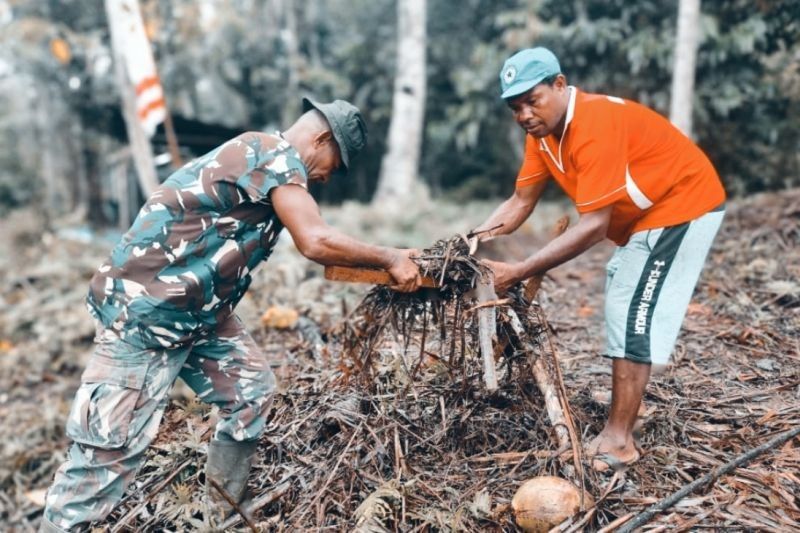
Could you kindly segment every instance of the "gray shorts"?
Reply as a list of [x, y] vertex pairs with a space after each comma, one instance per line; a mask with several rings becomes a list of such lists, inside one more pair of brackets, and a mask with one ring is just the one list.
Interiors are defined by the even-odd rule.
[[694, 220], [680, 225], [642, 231], [633, 234], [626, 245], [617, 248], [607, 266], [605, 314], [606, 320], [606, 357], [623, 358], [637, 362], [664, 365], [668, 363], [689, 304], [707, 255], [724, 216], [723, 206]]

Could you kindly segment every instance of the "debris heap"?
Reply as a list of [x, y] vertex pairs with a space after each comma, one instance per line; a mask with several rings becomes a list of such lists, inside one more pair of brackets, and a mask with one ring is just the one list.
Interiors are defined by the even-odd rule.
[[[258, 329], [257, 318], [246, 322], [274, 361], [282, 389], [276, 394], [272, 418], [250, 481], [254, 525], [264, 531], [422, 530], [515, 531], [507, 510], [516, 489], [529, 477], [565, 474], [541, 392], [526, 373], [530, 363], [518, 356], [513, 376], [505, 375], [507, 351], [499, 356], [499, 390], [487, 395], [479, 362], [467, 365], [468, 380], [428, 355], [413, 381], [403, 365], [392, 365], [381, 343], [368, 371], [357, 368], [351, 357], [325, 361], [326, 353], [341, 354], [345, 328], [324, 318], [318, 322], [327, 347], [316, 356], [300, 330]], [[622, 475], [586, 473], [587, 490], [596, 498], [597, 508], [577, 516], [567, 531], [633, 524], [636, 515], [786, 432], [800, 421], [800, 354], [796, 337], [800, 318], [800, 190], [754, 196], [732, 202], [688, 313], [670, 368], [647, 386], [642, 458]], [[37, 238], [7, 246], [13, 253], [0, 257], [0, 276], [7, 280], [0, 296], [0, 416], [4, 432], [0, 448], [0, 522], [12, 530], [35, 530], [41, 515], [43, 494], [69, 443], [62, 428], [87, 355], [91, 352], [92, 323], [84, 311], [81, 290], [107, 251], [107, 245], [87, 246], [61, 238], [43, 242]], [[94, 526], [112, 531], [187, 531], [201, 528], [205, 449], [215, 418], [203, 403], [172, 401], [157, 438], [128, 495], [107, 520]], [[656, 515], [647, 527], [685, 531], [694, 529], [794, 531], [800, 529], [799, 493], [800, 441], [796, 438], [767, 450]], [[597, 358], [602, 336], [603, 267], [610, 251], [599, 247], [557, 272], [542, 298], [562, 352], [560, 361], [579, 433], [586, 440], [601, 430], [609, 408], [597, 393], [610, 390], [609, 364]], [[321, 283], [317, 301], [299, 293], [289, 305], [331, 306], [325, 317], [335, 317], [341, 285]], [[254, 278], [253, 296], [274, 295], [288, 286], [266, 268]], [[549, 365], [547, 335], [528, 345]], [[405, 364], [412, 372], [419, 356], [419, 344], [410, 344]], [[431, 314], [425, 352], [438, 348]], [[511, 304], [497, 307], [500, 324], [510, 308]], [[241, 520], [229, 530], [250, 530]], [[87, 326], [73, 324], [83, 316]], [[392, 341], [392, 330], [380, 334]]]
[[[528, 305], [521, 285], [502, 299], [478, 304], [475, 286], [489, 278], [487, 268], [471, 255], [466, 240], [459, 236], [436, 243], [420, 255], [423, 273], [436, 279], [440, 288], [404, 295], [383, 287], [375, 287], [328, 340], [342, 349], [338, 367], [296, 378], [293, 386], [279, 397], [252, 484], [262, 488], [250, 508], [260, 516], [272, 516], [271, 527], [288, 531], [312, 528], [369, 532], [419, 527], [439, 531], [461, 531], [513, 526], [508, 503], [519, 484], [534, 473], [564, 475], [556, 438], [532, 370], [532, 363], [548, 349], [546, 324], [538, 307]], [[491, 333], [499, 364], [497, 391], [487, 391], [482, 376], [478, 312], [490, 308], [498, 317]], [[185, 467], [184, 479], [199, 483], [200, 467], [181, 460], [168, 467], [155, 461], [162, 473]], [[208, 416], [193, 431], [197, 435], [212, 427]], [[159, 498], [176, 505], [171, 491]], [[244, 525], [236, 515], [229, 525]], [[192, 512], [195, 507], [184, 501], [184, 508]], [[146, 471], [138, 483], [148, 483]]]
[[[440, 240], [422, 253], [418, 260], [422, 274], [435, 280], [439, 287], [435, 289], [422, 289], [413, 293], [398, 293], [385, 286], [377, 286], [370, 291], [344, 326], [344, 355], [365, 383], [369, 384], [382, 365], [401, 365], [412, 380], [416, 379], [421, 369], [432, 365], [445, 372], [463, 394], [469, 391], [477, 393], [476, 381], [480, 381], [481, 367], [481, 337], [489, 337], [490, 350], [497, 349], [497, 357], [502, 359], [502, 374], [507, 380], [512, 378], [515, 365], [526, 358], [527, 352], [532, 346], [525, 346], [511, 328], [503, 326], [514, 320], [520, 321], [527, 338], [537, 342], [544, 325], [537, 314], [530, 311], [521, 285], [513, 288], [502, 301], [494, 295], [488, 269], [470, 253], [468, 240], [460, 235], [447, 240]], [[489, 287], [491, 297], [481, 302], [481, 288]], [[482, 315], [491, 315], [489, 324], [481, 325]], [[495, 353], [485, 355], [494, 359]]]

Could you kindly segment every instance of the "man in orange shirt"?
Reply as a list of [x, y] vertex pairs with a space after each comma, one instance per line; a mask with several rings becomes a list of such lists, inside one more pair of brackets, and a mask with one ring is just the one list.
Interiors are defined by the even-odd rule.
[[596, 470], [620, 467], [638, 460], [640, 453], [632, 432], [652, 366], [667, 364], [707, 254], [724, 214], [725, 191], [713, 166], [697, 146], [659, 114], [635, 102], [611, 96], [586, 93], [568, 84], [555, 55], [541, 47], [520, 51], [506, 61], [500, 75], [502, 94], [519, 125], [527, 132], [525, 156], [513, 193], [477, 230], [483, 239], [513, 232], [531, 215], [549, 178], [553, 178], [573, 201], [580, 216], [577, 224], [524, 261], [513, 264], [490, 262], [495, 274], [495, 288], [501, 293], [513, 284], [568, 261], [607, 237], [619, 245], [607, 268], [605, 315], [607, 344], [605, 355], [613, 359], [611, 408], [605, 428], [586, 448]]

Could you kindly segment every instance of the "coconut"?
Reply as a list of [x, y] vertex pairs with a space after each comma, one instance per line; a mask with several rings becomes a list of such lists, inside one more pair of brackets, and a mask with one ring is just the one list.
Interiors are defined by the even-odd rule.
[[[551, 476], [542, 476], [528, 480], [518, 489], [511, 502], [517, 524], [525, 531], [531, 533], [541, 533], [546, 532], [577, 512], [580, 507], [580, 489], [562, 478]], [[593, 506], [593, 501], [590, 495], [584, 491], [584, 507]]]
[[263, 326], [276, 329], [290, 329], [294, 327], [299, 318], [299, 313], [295, 310], [290, 308], [279, 306], [273, 306], [266, 310], [261, 317], [261, 322]]

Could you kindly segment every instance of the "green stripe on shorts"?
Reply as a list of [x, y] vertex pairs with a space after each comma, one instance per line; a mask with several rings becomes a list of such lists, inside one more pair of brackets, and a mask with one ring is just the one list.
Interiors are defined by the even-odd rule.
[[637, 285], [628, 310], [625, 344], [625, 351], [629, 358], [643, 362], [651, 362], [651, 340], [650, 336], [653, 314], [658, 298], [671, 267], [679, 247], [690, 225], [686, 223], [680, 225], [666, 228], [662, 231], [648, 258]]
[[617, 248], [607, 267], [605, 314], [606, 324], [606, 356], [627, 359], [635, 362], [662, 364], [668, 363], [690, 301], [707, 255], [725, 212], [714, 210], [693, 221], [670, 227], [647, 230], [635, 233], [625, 246]]

